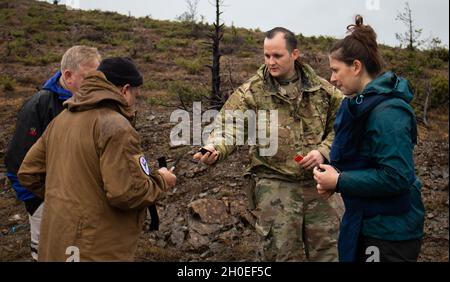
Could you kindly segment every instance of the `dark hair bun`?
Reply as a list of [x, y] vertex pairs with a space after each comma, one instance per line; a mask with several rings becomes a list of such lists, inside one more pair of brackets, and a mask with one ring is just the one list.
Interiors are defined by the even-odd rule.
[[363, 24], [363, 17], [360, 15], [356, 15], [355, 20], [355, 24], [358, 28], [358, 26], [362, 26]]
[[355, 23], [347, 26], [347, 32], [348, 34], [344, 39], [337, 42], [333, 45], [330, 51], [336, 59], [344, 62], [348, 65], [351, 65], [356, 58], [363, 63], [369, 74], [375, 77], [377, 75], [381, 72], [384, 66], [384, 63], [378, 50], [377, 37], [376, 33], [370, 25], [364, 25], [364, 21], [362, 15], [355, 15]]
[[365, 27], [363, 23], [364, 21], [362, 16], [360, 15], [356, 15], [355, 18], [355, 24], [348, 25], [347, 28], [348, 32], [353, 32], [358, 28], [363, 28]]

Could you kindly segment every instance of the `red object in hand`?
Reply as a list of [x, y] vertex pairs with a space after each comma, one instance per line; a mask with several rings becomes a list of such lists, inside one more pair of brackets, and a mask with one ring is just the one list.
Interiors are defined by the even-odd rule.
[[294, 160], [298, 163], [302, 161], [304, 157], [300, 155], [296, 155], [294, 159]]

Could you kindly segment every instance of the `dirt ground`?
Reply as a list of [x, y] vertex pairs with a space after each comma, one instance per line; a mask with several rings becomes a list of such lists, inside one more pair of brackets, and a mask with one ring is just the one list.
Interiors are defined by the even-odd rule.
[[[169, 158], [169, 162], [181, 157], [181, 161], [177, 167], [178, 183], [175, 189], [164, 198], [158, 205], [161, 223], [159, 232], [143, 232], [140, 238], [136, 261], [254, 261], [257, 248], [257, 236], [252, 224], [252, 218], [247, 208], [247, 202], [242, 175], [243, 169], [248, 162], [247, 147], [240, 148], [225, 162], [211, 168], [194, 163], [191, 159], [195, 151], [193, 147], [169, 148], [169, 133], [174, 125], [169, 122], [169, 115], [174, 108], [159, 106], [151, 106], [143, 101], [156, 93], [144, 93], [144, 97], [140, 102], [140, 112], [137, 127], [142, 137], [142, 145], [149, 160], [154, 160], [164, 155]], [[429, 128], [419, 126], [419, 143], [415, 151], [415, 158], [417, 173], [423, 182], [423, 198], [426, 209], [425, 236], [419, 261], [448, 261], [449, 250], [448, 245], [449, 238], [448, 225], [449, 214], [448, 185], [449, 172], [448, 149], [448, 110], [431, 112]], [[2, 163], [0, 169], [0, 261], [30, 261], [29, 234], [28, 218], [22, 203], [15, 199], [15, 194], [6, 180], [5, 169]], [[32, 89], [24, 89], [13, 94], [0, 93], [0, 119], [3, 121], [0, 126], [0, 157], [3, 159], [7, 143], [10, 139], [14, 126], [16, 113], [25, 98]], [[215, 207], [211, 210], [202, 210], [206, 203], [211, 204]], [[210, 218], [204, 215], [209, 212], [213, 215]]]

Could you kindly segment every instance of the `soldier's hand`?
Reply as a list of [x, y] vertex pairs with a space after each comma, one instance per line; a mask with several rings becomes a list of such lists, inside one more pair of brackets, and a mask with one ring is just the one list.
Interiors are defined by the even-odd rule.
[[163, 178], [166, 184], [166, 188], [167, 190], [175, 186], [177, 177], [175, 175], [173, 172], [173, 169], [169, 170], [167, 168], [163, 167], [158, 170], [159, 173]]
[[307, 170], [311, 170], [319, 165], [324, 163], [325, 159], [321, 153], [317, 150], [312, 150], [304, 157], [302, 161], [299, 162], [300, 165]]
[[204, 147], [202, 147], [210, 152], [208, 152], [205, 154], [203, 156], [201, 152], [196, 153], [193, 157], [194, 160], [202, 162], [208, 165], [212, 165], [213, 164], [217, 161], [218, 157], [218, 152], [213, 145], [207, 145]]

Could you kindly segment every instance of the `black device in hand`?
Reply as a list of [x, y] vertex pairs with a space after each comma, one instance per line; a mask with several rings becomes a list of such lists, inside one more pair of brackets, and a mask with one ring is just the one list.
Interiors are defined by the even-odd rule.
[[212, 154], [213, 153], [209, 150], [204, 148], [202, 148], [198, 151], [203, 155], [204, 155], [208, 153], [208, 152]]
[[[153, 205], [148, 206], [148, 210], [150, 214], [151, 221], [148, 232], [149, 231], [159, 230], [159, 216], [157, 211], [156, 204], [151, 204]], [[159, 168], [167, 167], [167, 161], [165, 157], [161, 157], [157, 159]]]
[[161, 157], [157, 159], [159, 168], [163, 168], [163, 167], [167, 168], [167, 162], [166, 157]]

